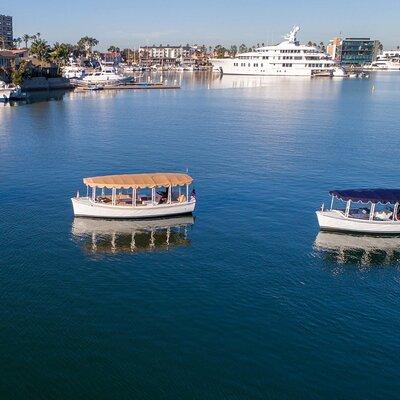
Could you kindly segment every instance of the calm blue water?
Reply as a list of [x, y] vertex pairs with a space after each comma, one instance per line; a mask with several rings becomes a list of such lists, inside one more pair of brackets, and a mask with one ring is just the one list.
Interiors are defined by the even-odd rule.
[[[314, 212], [327, 198], [328, 189], [369, 186], [399, 187], [399, 158], [400, 74], [381, 74], [366, 80], [295, 79], [186, 76], [181, 90], [75, 94], [55, 94], [53, 100], [12, 107], [0, 107], [0, 180], [1, 184], [0, 311], [0, 398], [136, 399], [394, 399], [399, 397], [400, 311], [400, 237], [370, 243], [367, 238], [319, 236]], [[74, 221], [70, 201], [85, 176], [128, 172], [186, 170], [195, 178], [198, 203], [194, 221], [174, 221], [169, 228], [86, 224]], [[132, 232], [138, 231], [136, 246], [131, 247]]]

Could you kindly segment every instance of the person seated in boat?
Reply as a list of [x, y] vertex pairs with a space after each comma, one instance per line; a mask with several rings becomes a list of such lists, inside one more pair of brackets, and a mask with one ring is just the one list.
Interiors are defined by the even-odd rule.
[[[157, 192], [158, 195], [160, 195], [162, 200], [166, 203], [168, 198], [169, 192], [169, 188], [167, 187], [165, 191]], [[161, 204], [160, 202], [159, 204]]]
[[164, 197], [160, 196], [159, 199], [158, 204], [163, 204], [167, 203], [167, 199]]
[[181, 194], [178, 198], [178, 202], [181, 203], [187, 202], [186, 201], [186, 196], [183, 194]]

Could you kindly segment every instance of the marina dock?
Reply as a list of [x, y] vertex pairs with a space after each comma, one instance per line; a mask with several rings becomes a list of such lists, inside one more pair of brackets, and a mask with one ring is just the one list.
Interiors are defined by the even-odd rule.
[[136, 84], [132, 84], [116, 85], [106, 85], [98, 88], [94, 88], [89, 86], [76, 86], [74, 90], [75, 92], [96, 91], [101, 90], [99, 91], [108, 90], [146, 90], [161, 89], [166, 90], [179, 89], [182, 87], [179, 85], [175, 85], [153, 84]]

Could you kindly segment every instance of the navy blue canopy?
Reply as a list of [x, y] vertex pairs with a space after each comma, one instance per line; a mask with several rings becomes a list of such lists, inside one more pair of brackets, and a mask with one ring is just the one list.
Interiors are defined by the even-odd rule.
[[368, 202], [385, 204], [389, 203], [391, 204], [400, 203], [400, 189], [382, 189], [378, 188], [376, 189], [359, 189], [341, 190], [337, 190], [329, 191], [330, 195], [334, 196], [344, 201], [348, 201], [349, 200], [357, 202], [370, 203]]

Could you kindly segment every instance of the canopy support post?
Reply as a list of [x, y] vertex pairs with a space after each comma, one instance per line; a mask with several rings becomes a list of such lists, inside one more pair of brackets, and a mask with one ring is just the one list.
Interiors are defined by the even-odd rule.
[[95, 202], [96, 198], [96, 187], [95, 185], [92, 189], [92, 201]]
[[172, 193], [171, 195], [172, 191], [172, 186], [169, 186], [168, 189], [168, 204], [171, 204], [172, 198]]
[[375, 205], [375, 203], [371, 203], [370, 213], [369, 220], [372, 221], [374, 217]]
[[152, 193], [151, 191], [152, 195], [152, 205], [156, 204], [155, 203], [155, 188], [152, 188]]
[[396, 221], [397, 217], [397, 214], [399, 203], [395, 203], [394, 207], [393, 212], [392, 220], [395, 221]]
[[186, 184], [186, 201], [189, 202], [189, 186], [190, 185]]
[[132, 188], [132, 206], [136, 206], [136, 188]]
[[349, 215], [350, 208], [351, 204], [351, 200], [348, 200], [346, 204], [345, 217], [348, 217]]
[[115, 205], [116, 201], [116, 188], [112, 188], [112, 205]]
[[332, 195], [331, 203], [330, 210], [332, 211], [333, 210], [334, 200], [334, 196]]
[[89, 198], [89, 187], [90, 186], [86, 185], [86, 189], [87, 189], [86, 193], [86, 197]]

